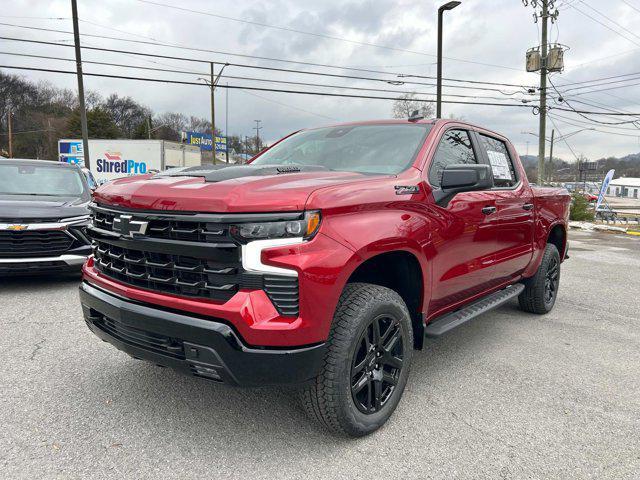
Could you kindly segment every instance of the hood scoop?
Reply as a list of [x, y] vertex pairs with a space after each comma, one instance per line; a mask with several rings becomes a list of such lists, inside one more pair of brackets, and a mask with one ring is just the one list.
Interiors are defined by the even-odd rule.
[[325, 167], [313, 165], [312, 166], [296, 165], [211, 165], [209, 166], [202, 166], [174, 169], [156, 175], [151, 178], [178, 177], [200, 177], [204, 178], [206, 182], [220, 182], [240, 178], [254, 176], [270, 176], [283, 174], [328, 171]]

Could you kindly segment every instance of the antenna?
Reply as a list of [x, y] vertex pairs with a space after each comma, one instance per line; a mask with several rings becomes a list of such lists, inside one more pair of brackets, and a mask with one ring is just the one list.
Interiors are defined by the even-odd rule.
[[408, 120], [411, 122], [415, 122], [424, 119], [424, 118], [423, 114], [422, 116], [419, 110], [415, 110], [410, 116]]

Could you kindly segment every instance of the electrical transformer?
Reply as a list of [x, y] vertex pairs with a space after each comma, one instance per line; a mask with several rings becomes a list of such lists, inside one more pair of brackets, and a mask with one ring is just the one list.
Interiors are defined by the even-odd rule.
[[541, 63], [541, 55], [538, 47], [530, 48], [526, 53], [526, 72], [535, 72], [540, 70], [542, 66]]

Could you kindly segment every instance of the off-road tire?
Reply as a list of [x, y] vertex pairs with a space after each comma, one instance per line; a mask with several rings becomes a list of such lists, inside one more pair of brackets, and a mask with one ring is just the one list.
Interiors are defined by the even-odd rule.
[[[555, 303], [559, 286], [560, 278], [560, 257], [556, 246], [552, 244], [547, 244], [539, 267], [535, 275], [525, 281], [525, 288], [519, 296], [519, 305], [522, 310], [530, 313], [545, 314], [551, 311]], [[555, 289], [551, 299], [548, 298], [548, 276], [555, 265], [556, 270]]]
[[[332, 432], [340, 435], [356, 437], [366, 435], [380, 428], [389, 418], [399, 402], [407, 381], [413, 348], [413, 335], [411, 319], [407, 308], [401, 297], [393, 290], [375, 285], [363, 283], [353, 283], [347, 285], [341, 295], [334, 317], [328, 340], [323, 366], [317, 376], [302, 387], [299, 392], [302, 405], [308, 415]], [[352, 392], [355, 358], [362, 349], [363, 335], [367, 335], [376, 318], [393, 318], [395, 331], [402, 340], [402, 368], [395, 372], [396, 384], [379, 411], [371, 413], [363, 413], [358, 406]]]

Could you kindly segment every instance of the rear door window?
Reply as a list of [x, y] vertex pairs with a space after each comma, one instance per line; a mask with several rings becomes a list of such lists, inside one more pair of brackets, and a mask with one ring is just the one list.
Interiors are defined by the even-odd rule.
[[457, 164], [477, 164], [478, 162], [474, 152], [468, 131], [454, 129], [446, 132], [441, 139], [431, 164], [428, 175], [429, 183], [435, 188], [440, 188], [443, 171], [447, 166]]
[[506, 145], [503, 141], [479, 133], [480, 142], [482, 147], [485, 151], [492, 169], [494, 180], [495, 187], [514, 187], [517, 183], [517, 177], [513, 162]]

